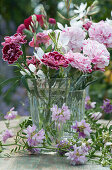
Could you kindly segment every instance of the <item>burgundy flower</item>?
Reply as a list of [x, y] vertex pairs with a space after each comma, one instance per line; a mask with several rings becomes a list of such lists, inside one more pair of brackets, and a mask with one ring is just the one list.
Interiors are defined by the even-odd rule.
[[44, 55], [41, 61], [46, 65], [53, 69], [54, 69], [58, 70], [60, 66], [61, 67], [68, 67], [69, 62], [63, 55], [58, 52], [54, 51], [55, 52], [51, 52], [47, 54], [44, 54]]
[[86, 28], [84, 29], [88, 31], [92, 24], [92, 23], [93, 22], [89, 21], [83, 24], [83, 28]]
[[25, 29], [25, 25], [24, 24], [20, 24], [17, 29], [17, 33], [19, 34], [19, 33], [23, 34], [23, 30]]
[[[25, 28], [29, 30], [29, 24], [31, 27], [32, 17], [31, 15], [30, 17], [29, 17], [26, 19], [24, 21]], [[41, 15], [36, 15], [37, 20], [42, 28], [43, 24], [44, 26], [43, 17], [45, 16]]]
[[7, 44], [4, 46], [2, 51], [3, 55], [3, 59], [4, 61], [8, 61], [9, 64], [13, 64], [16, 60], [17, 61], [18, 58], [20, 58], [18, 57], [24, 53], [20, 50], [20, 45], [15, 43], [10, 43], [8, 44]]
[[[40, 62], [38, 59], [37, 60], [35, 56], [31, 56], [30, 59], [28, 59], [26, 60], [29, 67], [30, 64], [32, 64], [36, 66], [41, 63]], [[27, 57], [28, 57], [28, 56], [27, 55]]]
[[7, 36], [3, 39], [5, 39], [5, 42], [1, 43], [3, 46], [8, 45], [11, 43], [13, 43], [16, 44], [14, 43], [20, 44], [18, 43], [23, 44], [27, 42], [27, 40], [25, 40], [25, 36], [26, 38], [25, 34], [24, 36], [20, 34], [17, 33], [12, 36]]
[[56, 20], [53, 18], [49, 18], [49, 22], [50, 24], [54, 24], [55, 25], [56, 24]]

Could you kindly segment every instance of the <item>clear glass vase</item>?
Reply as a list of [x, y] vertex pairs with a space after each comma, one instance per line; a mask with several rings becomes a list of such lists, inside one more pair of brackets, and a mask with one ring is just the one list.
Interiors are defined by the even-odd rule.
[[60, 130], [60, 133], [63, 134], [62, 130], [63, 131], [66, 131], [71, 129], [71, 125], [73, 125], [75, 121], [75, 120], [80, 121], [83, 119], [84, 119], [85, 107], [85, 90], [74, 90], [72, 80], [68, 78], [53, 78], [49, 80], [47, 79], [42, 80], [38, 79], [36, 82], [36, 85], [33, 84], [32, 87], [30, 85], [31, 93], [29, 93], [30, 105], [30, 110], [32, 118], [33, 123], [37, 126], [38, 129], [44, 128], [45, 129], [47, 128], [48, 124], [52, 123], [52, 119], [51, 114], [52, 114], [50, 109], [51, 109], [53, 105], [57, 105], [60, 109], [64, 103], [67, 105], [70, 110], [71, 114], [70, 120], [66, 122]]

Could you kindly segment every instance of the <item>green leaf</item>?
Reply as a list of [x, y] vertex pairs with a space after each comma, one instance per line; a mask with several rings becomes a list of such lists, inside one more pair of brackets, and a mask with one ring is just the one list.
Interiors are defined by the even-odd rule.
[[28, 86], [27, 80], [25, 79], [29, 78], [25, 75], [26, 76], [22, 76], [21, 79], [22, 82], [25, 88], [30, 92], [30, 90]]
[[19, 76], [11, 78], [10, 78], [0, 83], [0, 85], [1, 87], [7, 85], [9, 83], [17, 81], [15, 80], [20, 80], [22, 78]]

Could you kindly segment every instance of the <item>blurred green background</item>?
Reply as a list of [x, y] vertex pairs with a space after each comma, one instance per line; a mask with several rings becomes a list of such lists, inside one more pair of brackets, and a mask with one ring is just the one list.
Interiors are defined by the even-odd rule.
[[[62, 19], [58, 16], [57, 11], [59, 11], [62, 15], [67, 16], [67, 10], [66, 10], [64, 1], [58, 0], [6, 0], [0, 0], [0, 40], [2, 43], [4, 36], [15, 34], [14, 33], [16, 32], [17, 28], [20, 24], [24, 22], [24, 20], [34, 13], [38, 14], [42, 3], [48, 15], [48, 19], [50, 17], [57, 19], [55, 20], [59, 22], [65, 24], [65, 20]], [[25, 89], [21, 86], [20, 85], [13, 87], [12, 86], [12, 91], [11, 93], [7, 93], [7, 96], [5, 93], [10, 86], [11, 88], [11, 83], [7, 86], [2, 87], [4, 88], [0, 88], [0, 111], [1, 115], [6, 113], [11, 107], [15, 106], [18, 111], [20, 115], [28, 115], [29, 113], [29, 103]], [[111, 63], [108, 69], [107, 67], [107, 72], [105, 73], [105, 77], [101, 79], [94, 84], [89, 87], [89, 94], [91, 97], [93, 101], [97, 101], [98, 103], [102, 103], [103, 99], [106, 98], [112, 99], [112, 70]], [[107, 18], [111, 19], [112, 1], [112, 0], [99, 0], [100, 13], [99, 11], [99, 13], [92, 16], [92, 19], [97, 22], [101, 20], [105, 20]], [[0, 82], [1, 82], [6, 79], [12, 77], [16, 74], [17, 74], [16, 69], [13, 67], [9, 67], [6, 63], [2, 61], [2, 46], [0, 46]], [[81, 2], [86, 3], [86, 1], [88, 6], [92, 4], [94, 0], [72, 0], [72, 2], [70, 6], [70, 10], [69, 15], [72, 16], [74, 15], [74, 8], [75, 10], [74, 4], [80, 5]]]

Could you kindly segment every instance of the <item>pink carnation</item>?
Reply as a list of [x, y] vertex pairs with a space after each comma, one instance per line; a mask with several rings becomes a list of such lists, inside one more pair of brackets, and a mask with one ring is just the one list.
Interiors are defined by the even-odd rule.
[[53, 69], [54, 69], [58, 70], [60, 66], [61, 67], [68, 67], [69, 62], [63, 55], [58, 52], [54, 51], [55, 52], [51, 52], [46, 54], [45, 53], [41, 61], [46, 65]]
[[91, 21], [87, 21], [87, 22], [83, 24], [83, 28], [88, 31], [92, 24], [92, 22]]
[[23, 30], [25, 29], [25, 25], [24, 24], [20, 24], [17, 29], [17, 33], [20, 34], [18, 33], [23, 34]]
[[74, 52], [80, 52], [82, 50], [83, 42], [85, 38], [86, 34], [85, 34], [84, 30], [81, 29], [83, 28], [77, 27], [69, 27], [65, 28], [61, 33], [60, 31], [60, 35], [59, 42], [62, 47], [62, 50], [68, 52], [71, 50]]
[[3, 46], [8, 45], [11, 43], [13, 43], [16, 44], [14, 43], [19, 44], [23, 44], [27, 42], [27, 40], [25, 40], [25, 36], [26, 38], [25, 34], [24, 36], [20, 34], [17, 33], [12, 36], [7, 36], [3, 39], [5, 39], [5, 42], [1, 43]]
[[43, 43], [44, 44], [48, 43], [50, 39], [51, 38], [47, 35], [43, 33], [37, 33], [36, 38], [36, 42], [34, 45], [34, 38], [33, 36], [32, 41], [29, 42], [29, 46], [33, 47], [36, 46], [34, 47], [39, 47], [39, 45]]
[[107, 23], [103, 21], [98, 22], [100, 23], [95, 23], [90, 27], [89, 31], [89, 35], [92, 40], [95, 40], [99, 42], [99, 43], [103, 43], [106, 47], [112, 48], [112, 26]]
[[99, 43], [100, 42], [96, 42], [98, 41], [87, 39], [89, 40], [85, 40], [84, 43], [83, 50], [83, 54], [88, 56], [91, 60], [94, 65], [94, 69], [97, 70], [105, 71], [104, 70], [104, 69], [107, 65], [108, 67], [110, 55], [108, 51], [104, 45]]
[[49, 23], [55, 25], [56, 24], [56, 20], [53, 18], [49, 18]]
[[71, 66], [76, 68], [83, 72], [91, 72], [92, 71], [91, 66], [91, 59], [90, 61], [89, 57], [85, 57], [83, 54], [79, 53], [74, 53], [71, 51], [69, 52], [65, 55], [70, 62]]

